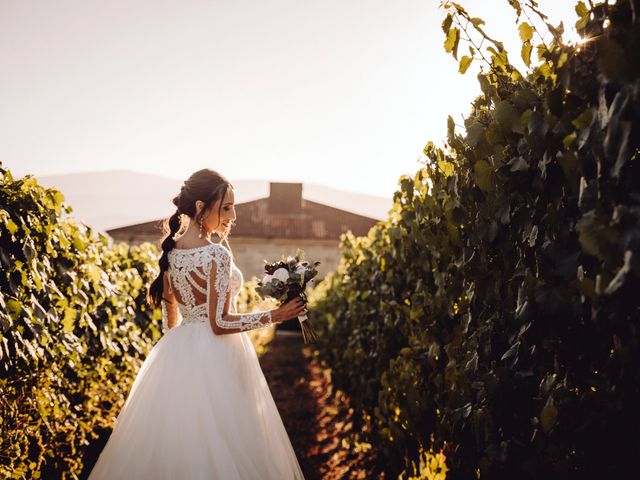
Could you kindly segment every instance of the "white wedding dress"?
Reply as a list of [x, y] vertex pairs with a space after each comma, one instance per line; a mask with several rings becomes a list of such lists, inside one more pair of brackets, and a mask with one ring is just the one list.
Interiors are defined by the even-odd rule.
[[[167, 331], [150, 352], [138, 373], [111, 435], [90, 475], [89, 480], [108, 479], [116, 480], [205, 479], [235, 480], [266, 479], [280, 480], [303, 479], [303, 475], [249, 337], [244, 331], [235, 334], [215, 335], [209, 321], [209, 304], [213, 287], [217, 293], [216, 322], [222, 327], [248, 330], [272, 323], [269, 311], [221, 318], [230, 306], [233, 314], [242, 282], [242, 275], [233, 262], [229, 251], [219, 244], [187, 249], [174, 249], [169, 252], [169, 278], [179, 304], [181, 323]], [[209, 279], [212, 267], [216, 267], [214, 286]], [[166, 326], [167, 312], [163, 303], [163, 325]]]

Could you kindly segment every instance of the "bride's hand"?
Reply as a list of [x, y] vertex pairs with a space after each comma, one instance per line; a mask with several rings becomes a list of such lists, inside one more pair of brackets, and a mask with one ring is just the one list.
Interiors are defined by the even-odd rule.
[[295, 317], [306, 315], [307, 311], [305, 306], [301, 297], [297, 297], [293, 299], [288, 301], [273, 311], [272, 316], [274, 322], [279, 323], [292, 318], [297, 318]]

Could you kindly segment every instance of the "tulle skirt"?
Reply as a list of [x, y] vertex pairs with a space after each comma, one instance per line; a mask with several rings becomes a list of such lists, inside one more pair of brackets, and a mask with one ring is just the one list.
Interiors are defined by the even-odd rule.
[[303, 475], [251, 342], [246, 333], [215, 336], [207, 322], [173, 327], [158, 341], [142, 365], [123, 408], [117, 418], [115, 427], [90, 475], [89, 480], [108, 479], [154, 479], [217, 479], [226, 480], [271, 479], [276, 480], [303, 479]]

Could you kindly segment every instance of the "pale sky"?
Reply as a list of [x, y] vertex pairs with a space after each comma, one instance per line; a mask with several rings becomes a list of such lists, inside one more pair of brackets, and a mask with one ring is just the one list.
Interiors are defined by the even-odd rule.
[[[413, 174], [419, 167], [418, 159], [428, 139], [440, 145], [445, 137], [447, 114], [461, 123], [479, 89], [473, 67], [462, 77], [454, 60], [444, 52], [439, 0], [216, 0], [0, 0], [0, 160], [16, 175], [44, 175], [83, 171], [126, 169], [185, 179], [195, 170], [206, 167], [215, 168], [231, 180], [246, 179], [313, 182], [340, 189], [391, 197], [401, 174]], [[520, 47], [514, 15], [506, 0], [458, 0], [473, 15], [485, 19], [489, 33], [504, 41], [514, 62], [519, 60]], [[568, 29], [576, 21], [572, 0], [538, 1], [556, 25], [562, 19]]]

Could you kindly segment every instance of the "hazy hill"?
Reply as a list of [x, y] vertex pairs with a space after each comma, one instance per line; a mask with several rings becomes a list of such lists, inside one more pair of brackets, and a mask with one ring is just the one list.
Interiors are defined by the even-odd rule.
[[[170, 200], [180, 190], [183, 180], [144, 173], [121, 170], [101, 172], [87, 172], [37, 177], [39, 182], [45, 186], [58, 188], [65, 196], [67, 201], [73, 208], [75, 217], [98, 230], [104, 230], [163, 218], [173, 213], [174, 207]], [[343, 191], [316, 184], [305, 184], [303, 186], [303, 198], [377, 219], [384, 219], [392, 205], [392, 199], [370, 195]], [[241, 203], [269, 196], [269, 182], [260, 180], [231, 180], [235, 188], [236, 203]]]

